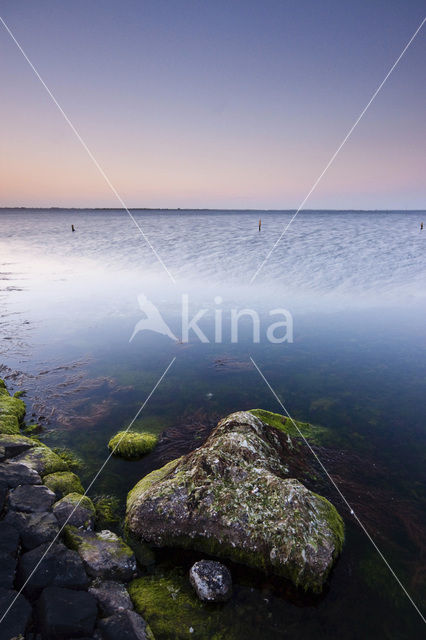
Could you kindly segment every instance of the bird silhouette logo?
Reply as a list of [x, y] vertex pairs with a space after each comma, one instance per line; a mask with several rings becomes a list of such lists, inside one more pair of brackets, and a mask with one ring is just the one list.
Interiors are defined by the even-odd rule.
[[129, 344], [140, 331], [152, 331], [169, 337], [174, 341], [179, 342], [179, 340], [169, 327], [162, 317], [156, 306], [143, 294], [138, 294], [138, 301], [140, 308], [146, 317], [138, 321], [135, 326], [133, 333], [129, 340]]

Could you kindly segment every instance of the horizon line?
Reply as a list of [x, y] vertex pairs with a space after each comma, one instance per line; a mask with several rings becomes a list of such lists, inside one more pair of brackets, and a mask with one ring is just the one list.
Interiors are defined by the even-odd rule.
[[[168, 211], [177, 212], [200, 211], [248, 212], [294, 212], [296, 208], [275, 209], [249, 208], [223, 208], [201, 207], [128, 207], [127, 209], [131, 211]], [[124, 207], [104, 207], [82, 206], [78, 207], [70, 206], [25, 206], [0, 206], [0, 211], [10, 210], [15, 211], [29, 210], [44, 211], [125, 211]], [[399, 208], [395, 209], [383, 208], [384, 209], [376, 208], [311, 208], [309, 209], [304, 209], [299, 213], [314, 212], [401, 212], [426, 213], [426, 209], [409, 209]]]

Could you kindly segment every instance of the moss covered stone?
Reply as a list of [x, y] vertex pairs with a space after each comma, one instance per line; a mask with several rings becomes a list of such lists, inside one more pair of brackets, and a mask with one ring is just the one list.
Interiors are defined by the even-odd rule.
[[7, 434], [20, 434], [20, 426], [24, 418], [26, 411], [25, 403], [21, 399], [9, 395], [3, 380], [1, 380], [0, 391], [0, 433]]
[[264, 423], [248, 412], [237, 412], [221, 421], [203, 446], [143, 478], [128, 495], [126, 522], [127, 529], [137, 540], [161, 547], [181, 547], [200, 551], [284, 576], [305, 590], [320, 591], [343, 545], [343, 522], [334, 506], [324, 498], [310, 491], [297, 479], [290, 477], [286, 459], [295, 454], [290, 436], [283, 438], [276, 429]]
[[84, 531], [72, 526], [66, 526], [64, 530], [64, 540], [68, 547], [78, 552], [83, 561], [86, 571], [90, 577], [127, 582], [136, 576], [136, 561], [132, 549], [118, 536], [111, 531], [105, 530], [98, 532]]
[[233, 640], [235, 636], [231, 625], [225, 626], [223, 619], [222, 609], [204, 604], [199, 600], [190, 586], [188, 578], [175, 572], [165, 575], [161, 574], [145, 576], [132, 581], [128, 586], [128, 590], [136, 611], [147, 621], [157, 640], [182, 640], [190, 638], [216, 640]]
[[71, 493], [76, 494], [84, 494], [84, 489], [80, 480], [76, 474], [68, 471], [63, 471], [46, 475], [43, 480], [44, 484], [55, 493], [58, 498], [59, 499]]
[[324, 444], [325, 441], [331, 438], [330, 430], [324, 427], [319, 426], [315, 426], [309, 423], [293, 420], [283, 415], [260, 409], [254, 409], [249, 411], [265, 423], [276, 428], [294, 438], [300, 438], [303, 436], [307, 440], [315, 444]]
[[89, 529], [93, 529], [95, 518], [95, 508], [90, 498], [86, 496], [76, 493], [69, 493], [53, 505], [53, 511], [60, 525], [68, 524], [78, 528]]
[[14, 461], [19, 462], [39, 473], [42, 477], [59, 471], [67, 471], [68, 467], [66, 463], [48, 447], [42, 443], [37, 442], [35, 447], [14, 458]]
[[153, 450], [158, 441], [158, 437], [154, 434], [146, 432], [144, 433], [139, 433], [131, 431], [121, 431], [111, 438], [108, 445], [109, 450], [115, 455], [128, 459], [137, 459], [142, 457]]

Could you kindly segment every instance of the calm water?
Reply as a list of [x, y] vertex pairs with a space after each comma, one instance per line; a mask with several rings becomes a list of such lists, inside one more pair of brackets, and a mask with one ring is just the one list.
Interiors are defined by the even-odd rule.
[[[112, 434], [129, 423], [173, 357], [175, 363], [134, 426], [165, 434], [156, 451], [139, 463], [111, 460], [93, 492], [115, 494], [123, 501], [128, 490], [143, 474], [201, 443], [217, 419], [233, 410], [257, 407], [280, 410], [273, 397], [249, 361], [250, 354], [259, 365], [293, 417], [327, 426], [332, 430], [330, 445], [319, 454], [419, 607], [425, 601], [425, 387], [426, 231], [418, 231], [425, 212], [301, 212], [252, 286], [249, 281], [290, 218], [291, 212], [135, 212], [135, 217], [177, 281], [174, 286], [126, 214], [118, 211], [1, 211], [0, 216], [0, 372], [11, 388], [27, 390], [28, 418], [43, 423], [46, 443], [71, 447], [85, 462], [81, 474], [87, 482], [107, 455], [106, 443]], [[347, 542], [323, 598], [315, 601], [286, 593], [281, 583], [234, 569], [237, 593], [222, 610], [222, 623], [238, 630], [239, 637], [268, 638], [423, 638], [423, 623], [363, 532], [355, 526], [330, 484], [319, 474], [317, 489], [335, 503], [346, 520]], [[155, 303], [174, 332], [180, 336], [181, 293], [188, 295], [190, 317], [202, 308], [207, 309], [199, 325], [211, 342], [202, 344], [192, 332], [189, 344], [180, 344], [153, 332], [141, 332], [129, 343], [135, 325], [143, 316], [136, 297], [142, 293]], [[265, 336], [270, 310], [284, 306], [294, 317], [294, 343], [270, 344]], [[238, 344], [230, 342], [230, 309], [252, 308], [262, 318], [259, 344], [253, 344], [250, 322], [241, 324]], [[222, 313], [223, 343], [215, 343], [215, 311]], [[186, 570], [189, 560], [178, 555], [172, 559]], [[257, 232], [258, 217], [262, 218], [262, 233]]]

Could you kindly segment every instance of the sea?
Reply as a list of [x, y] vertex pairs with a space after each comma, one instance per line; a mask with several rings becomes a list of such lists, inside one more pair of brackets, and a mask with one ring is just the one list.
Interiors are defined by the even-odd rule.
[[[111, 457], [89, 493], [93, 498], [105, 495], [117, 498], [117, 532], [121, 529], [127, 493], [142, 476], [202, 444], [219, 419], [234, 411], [261, 408], [280, 413], [330, 429], [329, 442], [315, 451], [364, 527], [360, 525], [317, 462], [317, 490], [331, 500], [346, 521], [345, 547], [320, 597], [298, 592], [281, 580], [231, 565], [235, 591], [231, 601], [220, 606], [216, 632], [242, 639], [412, 639], [424, 637], [424, 624], [419, 613], [426, 599], [425, 455], [426, 447], [426, 242], [426, 211], [299, 211], [241, 211], [39, 209], [1, 209], [0, 214], [0, 374], [12, 392], [25, 391], [28, 423], [41, 425], [41, 439], [50, 446], [69, 448], [80, 461], [79, 475], [87, 486], [108, 456], [109, 437], [132, 424], [132, 429], [152, 431], [162, 437], [155, 451], [135, 463]], [[171, 551], [157, 554], [158, 566], [186, 574], [195, 556]], [[188, 637], [198, 638], [196, 627]]]

